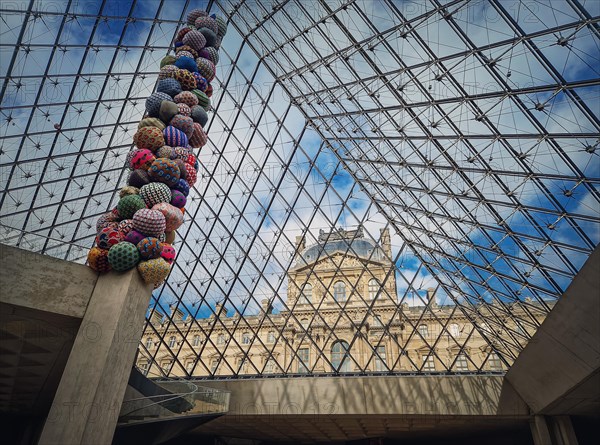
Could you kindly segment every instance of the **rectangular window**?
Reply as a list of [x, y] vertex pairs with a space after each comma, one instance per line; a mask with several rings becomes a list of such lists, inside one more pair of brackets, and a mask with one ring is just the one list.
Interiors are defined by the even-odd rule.
[[201, 342], [200, 341], [200, 337], [201, 336], [197, 335], [193, 337], [193, 346], [199, 346]]
[[300, 348], [298, 351], [298, 373], [308, 373], [309, 361], [309, 348]]
[[424, 364], [422, 370], [425, 372], [430, 372], [435, 371], [435, 364], [434, 357], [431, 355], [422, 355], [422, 359]]
[[461, 353], [457, 357], [456, 361], [455, 368], [458, 371], [468, 371], [468, 361], [466, 355]]
[[387, 370], [386, 363], [386, 355], [385, 346], [378, 346], [376, 350], [378, 355], [375, 356], [375, 371], [385, 371]]
[[149, 366], [148, 362], [142, 362], [139, 367], [142, 373], [142, 374], [146, 376], [148, 373]]
[[428, 326], [424, 324], [422, 324], [418, 326], [418, 331], [421, 337], [426, 338], [428, 337]]
[[267, 342], [268, 343], [275, 343], [275, 333], [274, 331], [270, 331], [269, 333], [268, 331]]
[[214, 374], [216, 373], [218, 366], [218, 359], [213, 359], [211, 362], [211, 373]]
[[268, 359], [265, 366], [265, 371], [263, 371], [267, 374], [270, 374], [274, 372], [275, 364], [273, 360], [272, 359]]
[[242, 344], [250, 344], [251, 340], [250, 334], [248, 333], [243, 333], [242, 338]]
[[490, 371], [491, 370], [503, 370], [503, 364], [500, 358], [497, 353], [492, 353], [489, 357], [488, 362]]

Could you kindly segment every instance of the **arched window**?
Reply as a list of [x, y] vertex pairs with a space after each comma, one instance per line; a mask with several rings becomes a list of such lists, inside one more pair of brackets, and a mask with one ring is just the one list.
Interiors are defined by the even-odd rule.
[[224, 334], [219, 334], [217, 338], [217, 343], [218, 345], [222, 345], [225, 344], [225, 338]]
[[145, 348], [146, 347], [148, 349], [152, 348], [153, 344], [153, 342], [152, 338], [148, 337], [146, 340]]
[[334, 285], [334, 299], [337, 301], [345, 301], [346, 299], [346, 286], [344, 282], [342, 281], [337, 281]]
[[251, 338], [250, 333], [246, 332], [244, 332], [242, 336], [242, 344], [250, 344], [251, 342]]
[[349, 355], [349, 344], [344, 341], [339, 341], [334, 343], [331, 350], [331, 360], [334, 370], [341, 372], [350, 372], [351, 365]]
[[454, 323], [452, 323], [451, 325], [450, 323], [449, 329], [450, 335], [454, 338], [459, 338], [461, 333], [460, 332], [460, 328], [458, 324]]
[[309, 304], [312, 300], [312, 285], [307, 283], [303, 288], [302, 290], [301, 297], [299, 303], [302, 304]]
[[375, 279], [371, 279], [368, 283], [368, 295], [371, 300], [375, 299], [378, 293], [380, 287], [379, 282]]
[[169, 343], [168, 346], [172, 348], [173, 347], [175, 346], [176, 342], [176, 338], [175, 336], [171, 336], [169, 339]]
[[195, 335], [193, 338], [192, 346], [199, 346], [201, 342], [201, 339], [199, 335]]

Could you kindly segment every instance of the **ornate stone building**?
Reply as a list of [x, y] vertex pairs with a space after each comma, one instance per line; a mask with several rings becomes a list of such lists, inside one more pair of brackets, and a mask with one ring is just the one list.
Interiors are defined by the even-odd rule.
[[[321, 231], [317, 244], [306, 246], [303, 237], [297, 237], [295, 258], [288, 274], [287, 310], [274, 313], [270, 302], [263, 299], [260, 313], [248, 316], [228, 315], [222, 304], [217, 304], [213, 315], [205, 319], [188, 320], [178, 308], [171, 315], [172, 323], [156, 310], [152, 316], [158, 332], [146, 329], [137, 360], [138, 367], [151, 376], [220, 376], [270, 374], [339, 373], [501, 371], [506, 367], [497, 353], [489, 346], [494, 335], [508, 335], [482, 323], [479, 331], [455, 305], [437, 305], [433, 289], [429, 289], [422, 305], [399, 304], [396, 285], [396, 268], [393, 261], [389, 231], [381, 230], [379, 243], [366, 238], [361, 227], [352, 231], [336, 229], [329, 233]], [[528, 338], [528, 326], [512, 326], [510, 334], [524, 346]], [[487, 341], [481, 333], [490, 333]]]

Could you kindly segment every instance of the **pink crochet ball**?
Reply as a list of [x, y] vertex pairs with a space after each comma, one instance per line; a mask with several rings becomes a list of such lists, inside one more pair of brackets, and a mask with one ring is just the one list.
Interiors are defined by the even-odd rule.
[[191, 165], [193, 166], [195, 165], [197, 161], [197, 157], [193, 154], [189, 154], [185, 160], [186, 163]]
[[178, 114], [182, 115], [183, 116], [191, 117], [191, 107], [184, 103], [179, 103], [177, 104], [178, 110]]
[[[136, 212], [133, 217], [133, 221], [134, 229], [147, 236], [156, 237], [164, 233], [166, 226], [166, 221], [163, 213], [153, 208], [154, 209], [141, 209]], [[169, 205], [171, 204], [162, 203], [156, 206]]]
[[197, 173], [193, 166], [190, 166], [192, 165], [186, 163], [186, 167], [187, 177], [186, 181], [188, 182], [191, 187], [193, 187], [197, 180]]
[[109, 248], [123, 240], [123, 234], [116, 228], [108, 227], [101, 230], [98, 234], [96, 238], [96, 243], [99, 248], [104, 249], [109, 249]]
[[[125, 237], [124, 241], [137, 245], [142, 239], [146, 237], [147, 236], [142, 233], [141, 233], [134, 229], [131, 229], [127, 235]], [[132, 226], [133, 224], [133, 220], [131, 220], [132, 222]]]
[[176, 251], [174, 247], [170, 244], [163, 243], [163, 248], [161, 253], [161, 257], [166, 260], [169, 264], [172, 264], [176, 256]]
[[[177, 41], [182, 42], [185, 35], [194, 29], [195, 28], [189, 27], [184, 27], [178, 31], [178, 33], [175, 39], [175, 41]], [[190, 23], [190, 25], [193, 25], [193, 23]]]
[[151, 166], [155, 159], [155, 157], [152, 152], [148, 149], [137, 149], [131, 159], [131, 167], [135, 170], [139, 169], [146, 170]]
[[166, 226], [164, 231], [170, 232], [176, 230], [180, 227], [183, 222], [183, 215], [180, 210], [176, 207], [170, 204], [165, 203], [161, 203], [153, 206], [152, 210], [162, 214], [166, 222]]
[[155, 182], [160, 182], [164, 183], [170, 187], [176, 184], [180, 178], [180, 174], [179, 169], [176, 163], [170, 159], [158, 158], [153, 163], [150, 168], [148, 172], [151, 179]]
[[190, 108], [194, 106], [198, 105], [198, 99], [196, 95], [195, 95], [190, 91], [184, 91], [174, 96], [174, 101], [177, 103], [182, 103], [188, 105]]

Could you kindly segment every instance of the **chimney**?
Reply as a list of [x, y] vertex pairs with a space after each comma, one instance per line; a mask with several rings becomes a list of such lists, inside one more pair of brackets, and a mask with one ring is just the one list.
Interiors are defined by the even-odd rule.
[[263, 313], [268, 314], [272, 314], [273, 308], [271, 303], [269, 299], [263, 299], [262, 301], [261, 299], [261, 304]]
[[216, 317], [220, 317], [222, 314], [225, 318], [227, 315], [227, 311], [224, 307], [224, 303], [221, 301], [220, 301], [216, 303], [215, 307], [215, 311]]
[[392, 261], [391, 239], [388, 227], [383, 229], [380, 229], [380, 240], [381, 246], [387, 258], [391, 261]]
[[428, 305], [432, 307], [436, 307], [437, 305], [437, 303], [435, 297], [435, 289], [430, 287], [430, 288], [427, 289], [427, 295]]
[[171, 313], [171, 317], [174, 322], [179, 322], [183, 321], [184, 313], [184, 312], [174, 305], [170, 305]]

